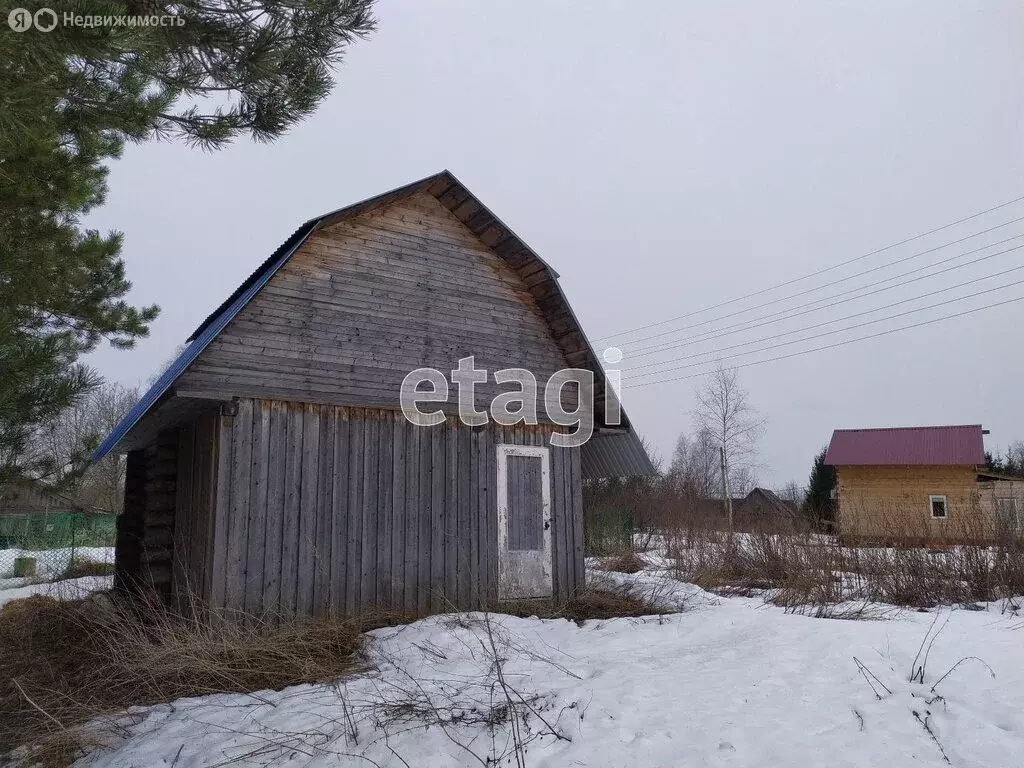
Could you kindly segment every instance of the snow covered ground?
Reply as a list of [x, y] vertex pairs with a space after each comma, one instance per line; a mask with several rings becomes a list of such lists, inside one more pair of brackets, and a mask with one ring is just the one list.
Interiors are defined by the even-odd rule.
[[[81, 578], [51, 582], [36, 582], [18, 585], [6, 588], [0, 588], [0, 606], [10, 601], [39, 594], [51, 596], [57, 599], [71, 600], [84, 598], [93, 592], [112, 588], [113, 576], [87, 576]], [[19, 579], [10, 581], [24, 582], [25, 580]]]
[[16, 558], [25, 557], [34, 558], [37, 562], [36, 580], [52, 580], [61, 576], [67, 569], [72, 559], [113, 564], [115, 547], [76, 547], [42, 550], [8, 549], [0, 549], [0, 590], [24, 585], [28, 580], [13, 577]]
[[[440, 616], [371, 633], [369, 651], [377, 670], [334, 685], [305, 686], [253, 695], [214, 695], [133, 712], [121, 741], [81, 761], [81, 765], [118, 767], [243, 765], [478, 766], [493, 761], [530, 766], [944, 766], [1024, 766], [1024, 620], [1000, 603], [981, 611], [887, 612], [884, 620], [842, 621], [792, 615], [757, 598], [720, 598], [675, 581], [662, 590], [663, 598], [686, 609], [669, 616], [576, 623], [480, 614]], [[928, 648], [923, 683], [909, 681], [917, 654]], [[630, 577], [650, 585], [657, 577], [643, 573]], [[509, 711], [519, 714], [514, 738]]]

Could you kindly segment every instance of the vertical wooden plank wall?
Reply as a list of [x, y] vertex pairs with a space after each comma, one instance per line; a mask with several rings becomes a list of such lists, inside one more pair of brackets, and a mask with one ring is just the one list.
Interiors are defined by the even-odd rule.
[[[235, 415], [220, 418], [218, 466], [226, 476], [217, 476], [213, 563], [210, 593], [213, 606], [283, 617], [350, 613], [372, 608], [419, 612], [491, 606], [497, 597], [496, 446], [503, 443], [548, 445], [549, 427], [471, 428], [454, 419], [432, 428], [415, 428], [398, 411], [249, 399], [239, 401]], [[579, 451], [551, 447], [554, 594], [567, 597], [583, 584]]]

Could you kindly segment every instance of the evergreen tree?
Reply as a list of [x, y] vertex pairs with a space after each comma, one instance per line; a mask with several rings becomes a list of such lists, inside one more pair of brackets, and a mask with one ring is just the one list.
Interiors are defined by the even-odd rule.
[[333, 87], [331, 67], [340, 63], [348, 43], [373, 31], [372, 0], [187, 0], [168, 4], [155, 0], [82, 0], [53, 5], [62, 20], [66, 12], [84, 18], [165, 16], [166, 24], [92, 26], [59, 24], [51, 33], [34, 31], [0, 35], [0, 135], [31, 136], [48, 125], [75, 126], [78, 131], [111, 131], [126, 140], [179, 136], [192, 143], [212, 148], [246, 132], [258, 140], [272, 140], [312, 113]]
[[114, 346], [127, 347], [147, 332], [147, 324], [157, 315], [157, 307], [132, 308], [122, 298], [130, 288], [120, 254], [121, 235], [79, 229], [79, 217], [104, 200], [106, 171], [101, 160], [117, 156], [121, 147], [116, 137], [59, 125], [61, 117], [37, 126], [31, 137], [0, 133], [0, 371], [0, 486], [30, 478], [47, 478], [62, 474], [53, 456], [29, 451], [34, 431], [97, 384], [97, 376], [76, 360], [106, 337]]
[[175, 16], [174, 24], [59, 25], [51, 32], [5, 30], [0, 36], [0, 426], [0, 486], [19, 481], [72, 476], [65, 457], [34, 453], [33, 435], [47, 422], [79, 400], [99, 383], [96, 375], [77, 361], [105, 338], [116, 347], [131, 347], [159, 312], [155, 306], [134, 308], [123, 299], [130, 288], [121, 256], [122, 235], [81, 229], [80, 218], [105, 200], [107, 161], [120, 155], [124, 142], [176, 137], [206, 148], [219, 146], [244, 133], [260, 141], [276, 138], [311, 113], [331, 89], [331, 71], [350, 42], [373, 31], [372, 0], [192, 0], [171, 4], [142, 0], [118, 2], [86, 1], [53, 5], [59, 17]]
[[803, 506], [803, 513], [817, 524], [828, 523], [835, 523], [835, 503], [832, 496], [836, 485], [836, 475], [835, 468], [825, 464], [824, 460], [828, 448], [824, 448], [816, 455], [809, 479], [807, 493]]
[[1014, 477], [1024, 477], [1024, 441], [1017, 441], [1009, 445], [1005, 456], [1000, 453], [993, 454], [989, 451], [985, 451], [985, 470], [992, 473]]
[[985, 470], [993, 473], [1002, 474], [1005, 469], [1002, 457], [998, 454], [994, 455], [991, 451], [985, 451], [984, 455], [985, 461]]

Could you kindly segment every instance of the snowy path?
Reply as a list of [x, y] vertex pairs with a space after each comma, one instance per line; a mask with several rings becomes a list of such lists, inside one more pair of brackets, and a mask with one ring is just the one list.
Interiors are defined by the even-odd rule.
[[[538, 693], [537, 712], [568, 741], [547, 735], [529, 742], [524, 760], [527, 766], [943, 766], [942, 747], [955, 767], [1024, 765], [1024, 631], [1021, 620], [993, 609], [987, 612], [954, 611], [931, 650], [924, 686], [907, 682], [913, 660], [935, 614], [910, 612], [885, 621], [838, 621], [789, 615], [754, 598], [697, 600], [692, 610], [660, 619], [592, 621], [581, 628], [569, 622], [494, 616], [507, 681], [525, 697]], [[303, 686], [253, 697], [225, 695], [180, 701], [142, 714], [130, 737], [113, 751], [96, 754], [85, 765], [128, 766], [292, 765], [471, 766], [505, 749], [506, 729], [497, 729], [495, 749], [489, 728], [464, 722], [489, 706], [486, 625], [436, 617], [407, 626], [373, 632], [380, 672], [351, 680], [342, 686]], [[463, 724], [425, 727], [409, 712], [427, 701], [450, 717], [452, 701]], [[978, 662], [965, 662], [937, 688], [944, 700], [924, 701], [932, 684], [958, 660], [971, 654], [983, 658], [997, 675], [994, 680]], [[878, 699], [853, 662], [855, 655], [893, 692]], [[524, 737], [547, 729], [532, 716]], [[926, 718], [938, 744], [914, 717]], [[508, 752], [503, 764], [517, 764]]]

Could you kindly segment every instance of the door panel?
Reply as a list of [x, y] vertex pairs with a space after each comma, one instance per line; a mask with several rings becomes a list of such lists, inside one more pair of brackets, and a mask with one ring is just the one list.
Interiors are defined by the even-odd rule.
[[542, 458], [510, 455], [507, 459], [508, 495], [508, 511], [507, 520], [509, 550], [543, 550], [543, 503], [541, 481]]
[[497, 447], [499, 560], [499, 595], [500, 599], [539, 597], [549, 597], [552, 593], [550, 473], [549, 449], [540, 447], [503, 445]]

